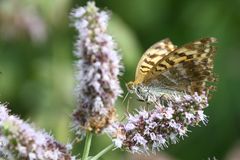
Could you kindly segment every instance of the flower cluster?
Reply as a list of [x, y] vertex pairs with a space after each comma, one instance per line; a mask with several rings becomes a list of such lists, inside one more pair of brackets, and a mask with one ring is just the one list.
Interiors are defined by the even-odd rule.
[[101, 11], [95, 6], [94, 2], [88, 2], [87, 6], [76, 9], [70, 14], [74, 23], [74, 26], [78, 32], [75, 55], [77, 57], [76, 66], [76, 89], [77, 107], [73, 114], [73, 127], [77, 134], [84, 135], [86, 131], [90, 131], [98, 133], [110, 125], [115, 119], [115, 111], [114, 102], [121, 93], [119, 82], [117, 77], [120, 73], [121, 66], [120, 63], [120, 58], [117, 53], [117, 47], [111, 36], [106, 33], [109, 16], [107, 12]]
[[32, 3], [30, 7], [24, 3], [23, 3], [19, 1], [9, 0], [11, 1], [0, 1], [0, 38], [4, 40], [8, 40], [22, 38], [26, 36], [30, 38], [33, 42], [44, 42], [47, 38], [47, 25], [44, 19], [39, 11], [37, 4]]
[[137, 111], [137, 114], [128, 116], [126, 124], [121, 124], [115, 128], [117, 128], [117, 132], [116, 137], [114, 140], [116, 146], [120, 148], [124, 148], [132, 152], [144, 152], [155, 151], [167, 147], [170, 143], [174, 144], [178, 142], [179, 137], [185, 137], [188, 131], [188, 127], [198, 125], [201, 121], [203, 124], [207, 124], [206, 116], [203, 112], [203, 109], [207, 107], [208, 105], [207, 97], [203, 94], [204, 95], [199, 95], [196, 93], [193, 95], [184, 94], [183, 96], [174, 95], [174, 101], [168, 101], [164, 106], [160, 104], [156, 104], [153, 110], [147, 111], [144, 109]]
[[32, 126], [13, 115], [9, 115], [9, 111], [5, 105], [0, 104], [0, 154], [10, 160], [20, 159], [39, 160], [73, 160], [76, 158], [70, 155], [70, 151], [71, 147], [65, 146], [55, 141], [51, 136], [44, 132], [35, 130]]

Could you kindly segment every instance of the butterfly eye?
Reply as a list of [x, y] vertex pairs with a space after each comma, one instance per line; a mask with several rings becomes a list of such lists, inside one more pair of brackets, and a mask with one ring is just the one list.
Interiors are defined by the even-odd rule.
[[126, 86], [129, 92], [132, 93], [134, 89], [134, 83], [132, 82], [130, 82], [126, 84]]
[[139, 85], [136, 89], [137, 93], [139, 93], [139, 95], [142, 91], [142, 89]]

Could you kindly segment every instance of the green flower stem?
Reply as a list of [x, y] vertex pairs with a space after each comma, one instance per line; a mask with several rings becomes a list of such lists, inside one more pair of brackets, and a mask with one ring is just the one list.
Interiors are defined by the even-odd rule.
[[89, 131], [86, 135], [85, 144], [83, 153], [82, 160], [87, 160], [88, 158], [89, 153], [91, 144], [92, 137], [92, 133], [90, 132]]
[[97, 160], [103, 155], [107, 152], [114, 148], [114, 144], [112, 144], [110, 145], [104, 149], [92, 158], [89, 160]]

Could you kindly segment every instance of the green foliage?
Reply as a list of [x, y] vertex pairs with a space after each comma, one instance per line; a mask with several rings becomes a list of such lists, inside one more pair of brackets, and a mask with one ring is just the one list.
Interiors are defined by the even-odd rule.
[[[193, 128], [188, 138], [176, 145], [170, 145], [166, 152], [176, 158], [186, 160], [200, 160], [215, 156], [218, 159], [223, 159], [237, 142], [239, 138], [240, 132], [239, 124], [240, 118], [240, 101], [239, 97], [240, 83], [239, 60], [240, 22], [239, 1], [220, 1], [216, 0], [208, 1], [191, 1], [165, 0], [161, 1], [153, 0], [124, 0], [120, 1], [97, 1], [97, 5], [113, 11], [109, 32], [113, 34], [119, 45], [119, 49], [123, 56], [123, 62], [125, 69], [123, 79], [132, 80], [134, 77], [136, 65], [142, 53], [152, 44], [166, 37], [171, 38], [174, 43], [178, 45], [203, 37], [215, 36], [219, 41], [215, 64], [215, 69], [219, 76], [218, 89], [214, 95], [206, 114], [209, 115], [209, 125], [198, 128]], [[3, 18], [12, 15], [19, 14], [16, 9], [11, 11], [11, 3], [7, 4], [6, 1], [0, 1], [0, 94], [1, 102], [9, 102], [14, 113], [19, 115], [23, 118], [32, 120], [40, 127], [52, 132], [59, 141], [68, 142], [70, 133], [70, 115], [74, 107], [74, 100], [72, 92], [73, 88], [73, 70], [72, 63], [74, 59], [72, 55], [76, 33], [69, 26], [69, 12], [72, 8], [85, 3], [85, 1], [71, 1], [67, 0], [48, 2], [50, 1], [26, 1], [23, 5], [19, 5], [23, 11], [28, 7], [33, 6], [34, 10], [46, 26], [47, 38], [42, 41], [34, 41], [26, 30], [22, 30], [18, 25], [14, 26], [9, 19]], [[92, 153], [89, 155], [93, 155], [109, 144], [110, 140], [105, 136], [93, 137]], [[114, 151], [105, 156], [105, 159], [111, 159], [120, 160], [123, 152], [119, 151]], [[5, 34], [3, 24], [10, 25], [18, 32]], [[123, 112], [126, 106], [118, 103], [116, 108]], [[83, 145], [79, 145], [78, 153]], [[123, 88], [125, 82], [122, 80]], [[15, 1], [8, 1], [12, 3]]]

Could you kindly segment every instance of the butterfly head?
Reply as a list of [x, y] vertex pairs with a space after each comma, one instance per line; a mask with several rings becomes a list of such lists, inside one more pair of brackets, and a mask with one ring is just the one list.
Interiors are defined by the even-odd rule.
[[140, 90], [142, 89], [142, 85], [140, 83], [136, 83], [136, 82], [131, 81], [127, 83], [126, 86], [129, 92], [131, 93], [135, 93]]
[[149, 96], [149, 88], [145, 86], [144, 86], [140, 83], [138, 83], [130, 81], [130, 83], [129, 81], [126, 85], [129, 92], [130, 93], [135, 93], [139, 99], [140, 100], [147, 101]]
[[132, 81], [131, 81], [127, 83], [126, 86], [129, 92], [132, 93], [134, 92], [135, 88], [136, 87], [134, 82]]

